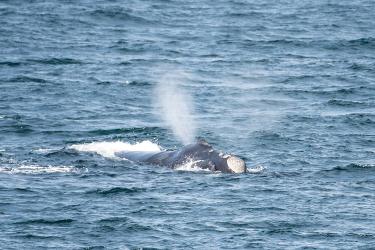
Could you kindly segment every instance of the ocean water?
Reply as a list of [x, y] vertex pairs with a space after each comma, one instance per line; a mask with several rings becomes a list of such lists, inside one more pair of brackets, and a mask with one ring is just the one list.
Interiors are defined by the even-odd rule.
[[[192, 0], [118, 1], [85, 0], [73, 1], [9, 0], [0, 2], [0, 249], [123, 249], [144, 248], [169, 249], [374, 249], [375, 241], [375, 2], [370, 0], [266, 1], [205, 1]], [[216, 148], [242, 157], [250, 168], [249, 173], [239, 175], [205, 172], [188, 165], [177, 170], [140, 164], [116, 158], [114, 153], [127, 148], [146, 150], [176, 149], [182, 146], [183, 138], [205, 138]], [[182, 97], [190, 95], [188, 109], [173, 110], [183, 118], [174, 119], [183, 130], [173, 130], [160, 103], [171, 99], [154, 90], [165, 83], [178, 81], [177, 89], [184, 91]], [[165, 107], [173, 107], [178, 98]]]

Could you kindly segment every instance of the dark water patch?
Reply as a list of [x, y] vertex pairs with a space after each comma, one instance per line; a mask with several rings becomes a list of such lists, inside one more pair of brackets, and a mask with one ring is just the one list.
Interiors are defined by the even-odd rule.
[[105, 196], [109, 195], [124, 194], [134, 194], [143, 192], [147, 189], [143, 188], [135, 187], [128, 188], [124, 187], [113, 187], [115, 188], [104, 189], [100, 189], [92, 190], [85, 193], [90, 194], [97, 194]]
[[367, 106], [369, 105], [363, 102], [355, 101], [346, 100], [336, 99], [332, 99], [327, 102], [327, 104], [331, 106], [349, 107]]
[[199, 55], [199, 57], [204, 58], [217, 58], [222, 57], [218, 54], [214, 53], [208, 53], [210, 54], [205, 54]]
[[355, 95], [366, 95], [372, 91], [374, 91], [374, 89], [370, 86], [359, 86], [357, 87], [339, 88], [331, 90], [325, 89], [306, 89], [300, 88], [292, 89], [280, 88], [276, 89], [276, 91], [287, 95], [293, 97], [322, 97], [341, 98], [345, 98], [352, 97]]
[[72, 219], [32, 219], [34, 220], [29, 220], [16, 222], [13, 224], [22, 225], [36, 224], [47, 225], [55, 225], [53, 226], [61, 225], [65, 225], [73, 223], [75, 221]]
[[118, 84], [132, 86], [141, 86], [139, 87], [146, 86], [150, 86], [151, 84], [151, 83], [147, 81], [142, 81], [132, 80], [130, 81], [119, 82], [105, 81], [99, 81], [95, 84], [100, 85], [113, 85]]
[[34, 191], [29, 188], [15, 188], [14, 191], [21, 193], [35, 193], [35, 191]]
[[375, 64], [370, 65], [357, 63], [354, 63], [349, 66], [349, 69], [356, 71], [370, 71], [370, 72], [374, 70], [375, 66]]
[[141, 231], [146, 231], [154, 229], [150, 226], [144, 225], [135, 221], [134, 220], [127, 217], [110, 217], [112, 218], [107, 218], [101, 219], [95, 223], [99, 224], [101, 229], [103, 230], [107, 230], [111, 231], [120, 229], [122, 230]]
[[133, 64], [129, 61], [123, 61], [118, 64], [119, 65], [127, 66]]
[[323, 170], [319, 171], [319, 173], [336, 174], [344, 174], [348, 173], [355, 174], [366, 174], [364, 175], [375, 173], [375, 165], [365, 164], [360, 164], [353, 163], [343, 166], [337, 166], [330, 169]]
[[80, 64], [84, 63], [82, 61], [70, 58], [50, 58], [46, 59], [29, 59], [28, 61], [30, 62], [43, 64], [52, 65], [61, 65], [76, 64]]
[[366, 37], [368, 38], [363, 38], [347, 40], [341, 40], [336, 42], [336, 44], [329, 48], [336, 49], [348, 48], [361, 49], [375, 49], [375, 38], [371, 37]]
[[145, 18], [133, 14], [131, 9], [127, 9], [119, 6], [108, 6], [110, 7], [106, 7], [89, 12], [89, 15], [97, 20], [106, 20], [117, 21], [126, 22], [124, 23], [130, 22], [136, 24], [147, 24], [151, 22]]
[[330, 170], [331, 171], [343, 171], [348, 172], [365, 171], [375, 171], [375, 165], [363, 164], [357, 164], [354, 163], [347, 165], [343, 167], [339, 166], [337, 166]]
[[18, 77], [12, 78], [7, 81], [11, 82], [26, 83], [30, 82], [39, 83], [47, 83], [48, 81], [44, 79], [40, 78], [31, 77], [25, 76], [20, 76]]
[[281, 39], [277, 39], [275, 40], [261, 41], [261, 43], [270, 45], [279, 46], [289, 46], [302, 47], [306, 47], [310, 45], [312, 43], [309, 41], [295, 40]]
[[93, 246], [83, 247], [79, 249], [86, 250], [96, 250], [107, 249], [105, 246], [97, 245]]
[[113, 82], [109, 81], [100, 81], [95, 83], [98, 85], [110, 85], [115, 84]]
[[355, 183], [359, 185], [360, 185], [375, 184], [375, 179], [365, 179], [367, 180], [356, 181]]
[[134, 81], [128, 81], [124, 83], [131, 86], [150, 86], [151, 84], [150, 82], [144, 81], [138, 81], [132, 80]]
[[375, 125], [375, 115], [370, 113], [353, 113], [345, 115], [338, 117], [342, 119], [346, 124], [350, 124], [356, 126], [356, 125], [371, 126]]
[[276, 211], [280, 212], [288, 210], [286, 209], [281, 207], [271, 206], [265, 207], [261, 206], [257, 207], [259, 206], [256, 206], [252, 207], [244, 207], [240, 208], [240, 211], [248, 212], [261, 211]]
[[32, 234], [25, 234], [21, 235], [14, 236], [17, 238], [22, 238], [32, 240], [55, 240], [62, 239], [64, 238], [60, 236], [48, 235]]
[[16, 121], [20, 121], [22, 118], [22, 116], [18, 114], [14, 114], [10, 115], [6, 115], [2, 118], [4, 119], [8, 119]]
[[131, 224], [126, 226], [126, 229], [129, 230], [137, 232], [140, 231], [149, 231], [154, 230], [154, 228], [150, 226], [144, 225], [137, 223], [133, 223]]
[[367, 232], [369, 233], [363, 232], [364, 233], [357, 232], [355, 233], [348, 233], [344, 235], [348, 237], [353, 237], [358, 239], [367, 240], [375, 240], [375, 235], [373, 233]]
[[0, 132], [9, 133], [26, 134], [28, 134], [34, 132], [33, 127], [27, 124], [18, 123], [16, 124], [8, 125], [4, 125], [0, 127]]
[[[263, 18], [266, 14], [262, 12], [254, 11], [247, 11], [235, 12], [232, 11], [224, 13], [224, 17], [222, 18], [233, 18], [237, 19], [252, 18]], [[234, 4], [240, 4], [235, 2], [234, 2]]]
[[359, 86], [357, 87], [342, 88], [335, 90], [329, 91], [325, 91], [328, 93], [334, 93], [346, 95], [355, 94], [360, 94], [362, 92], [375, 90], [369, 86]]
[[1, 66], [16, 67], [20, 66], [23, 64], [20, 62], [4, 61], [0, 61], [0, 68]]
[[290, 192], [286, 190], [282, 190], [271, 188], [260, 188], [262, 189], [257, 189], [257, 192], [262, 193], [266, 193], [266, 195], [269, 194], [287, 194]]
[[45, 153], [45, 157], [51, 158], [68, 157], [75, 157], [79, 155], [79, 152], [76, 151], [71, 149], [65, 148], [61, 150], [55, 150]]

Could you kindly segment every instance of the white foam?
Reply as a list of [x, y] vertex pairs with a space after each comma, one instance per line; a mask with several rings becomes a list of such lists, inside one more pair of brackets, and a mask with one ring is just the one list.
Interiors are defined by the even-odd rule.
[[[70, 166], [52, 166], [26, 165], [21, 165], [17, 167], [0, 167], [0, 173], [21, 174], [32, 174], [53, 173], [77, 173], [82, 171], [82, 169], [74, 168], [76, 167]], [[88, 171], [87, 169], [83, 169], [83, 170], [87, 172]]]
[[259, 166], [255, 166], [254, 168], [249, 168], [247, 169], [247, 173], [250, 173], [255, 174], [263, 172], [266, 168], [260, 165], [257, 165]]
[[110, 158], [118, 158], [114, 155], [117, 153], [126, 151], [129, 152], [137, 151], [138, 152], [160, 152], [161, 148], [156, 144], [150, 141], [146, 140], [146, 141], [139, 142], [132, 144], [125, 142], [118, 141], [110, 142], [96, 142], [72, 145], [68, 147], [78, 151], [85, 152], [89, 152], [96, 153], [105, 157]]
[[62, 148], [42, 148], [33, 150], [35, 152], [41, 154], [49, 153], [57, 150], [59, 150]]

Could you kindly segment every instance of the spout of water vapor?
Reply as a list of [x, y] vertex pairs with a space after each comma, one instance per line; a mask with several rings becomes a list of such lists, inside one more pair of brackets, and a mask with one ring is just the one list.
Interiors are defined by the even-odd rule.
[[168, 126], [173, 130], [174, 134], [182, 143], [186, 145], [194, 142], [196, 127], [193, 116], [193, 112], [194, 108], [191, 96], [188, 93], [183, 87], [183, 85], [187, 80], [187, 73], [177, 70], [170, 70], [164, 72], [158, 80], [156, 87], [156, 106], [160, 108], [158, 114], [160, 114]]

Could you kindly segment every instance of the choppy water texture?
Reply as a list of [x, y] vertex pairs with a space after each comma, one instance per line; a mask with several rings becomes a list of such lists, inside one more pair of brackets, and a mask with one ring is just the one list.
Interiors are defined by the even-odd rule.
[[[10, 0], [0, 2], [0, 249], [7, 249], [119, 249], [140, 247], [161, 248], [190, 248], [207, 249], [254, 248], [369, 249], [375, 245], [375, 72], [375, 2], [362, 0], [340, 1], [181, 1], [167, 0], [145, 1], [32, 1]], [[119, 145], [148, 141], [168, 149], [178, 148], [181, 144], [165, 124], [154, 101], [155, 87], [165, 73], [172, 74], [185, 71], [184, 89], [192, 94], [195, 105], [194, 119], [198, 136], [204, 138], [219, 149], [242, 156], [253, 169], [252, 173], [237, 175], [191, 171], [178, 171], [135, 163], [104, 156]], [[72, 145], [88, 145], [111, 145], [88, 152], [77, 151]]]

